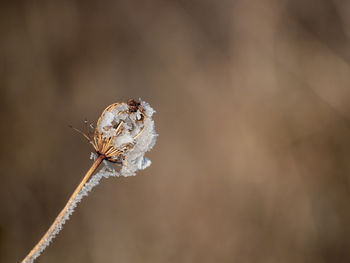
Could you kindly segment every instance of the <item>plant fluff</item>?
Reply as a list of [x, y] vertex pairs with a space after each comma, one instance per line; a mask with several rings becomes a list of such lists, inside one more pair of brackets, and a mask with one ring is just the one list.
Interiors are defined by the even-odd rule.
[[[111, 176], [131, 176], [136, 175], [137, 170], [144, 169], [151, 165], [151, 161], [143, 156], [153, 147], [156, 141], [157, 136], [152, 118], [155, 111], [151, 108], [149, 104], [143, 101], [128, 100], [127, 102], [115, 103], [107, 107], [102, 113], [92, 134], [86, 134], [78, 130], [93, 146], [96, 153], [91, 155], [91, 158], [95, 160], [91, 167], [68, 201], [66, 205], [57, 217], [49, 229], [37, 244], [21, 263], [30, 263], [34, 261], [50, 243], [62, 228], [64, 223], [67, 221], [77, 205], [81, 200], [85, 196], [98, 184], [102, 177], [107, 178]], [[99, 172], [94, 175], [93, 174], [103, 160], [105, 166]], [[116, 171], [107, 161], [121, 166], [120, 172]]]

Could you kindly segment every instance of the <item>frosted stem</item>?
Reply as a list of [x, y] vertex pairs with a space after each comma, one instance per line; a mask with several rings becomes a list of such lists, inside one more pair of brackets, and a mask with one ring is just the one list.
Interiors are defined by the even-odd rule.
[[25, 258], [23, 259], [22, 263], [32, 263], [40, 255], [62, 228], [62, 226], [69, 217], [72, 212], [79, 201], [80, 201], [84, 194], [81, 194], [81, 189], [82, 191], [85, 184], [86, 184], [98, 167], [105, 157], [104, 155], [99, 155], [90, 168], [68, 201], [65, 206], [56, 218], [48, 230], [41, 239]]

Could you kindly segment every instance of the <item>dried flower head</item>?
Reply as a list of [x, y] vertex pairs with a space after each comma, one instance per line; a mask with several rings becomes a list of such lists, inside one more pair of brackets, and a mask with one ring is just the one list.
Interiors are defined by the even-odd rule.
[[[73, 128], [87, 138], [94, 148], [98, 156], [80, 183], [75, 190], [65, 206], [44, 235], [24, 259], [21, 263], [32, 263], [44, 250], [61, 230], [65, 222], [68, 220], [74, 209], [84, 196], [88, 195], [92, 188], [97, 185], [102, 177], [118, 176], [120, 175], [127, 176], [134, 175], [137, 170], [146, 168], [151, 164], [150, 160], [144, 158], [144, 154], [152, 148], [155, 143], [157, 136], [152, 118], [154, 111], [148, 103], [141, 101], [129, 100], [125, 103], [115, 103], [107, 107], [103, 112], [99, 119], [92, 135], [84, 133], [77, 129]], [[106, 160], [116, 163], [122, 167], [119, 173], [114, 170], [114, 168], [107, 165], [94, 175], [93, 175], [103, 160]], [[89, 127], [93, 128], [91, 123]]]
[[157, 135], [154, 129], [154, 124], [152, 117], [154, 111], [148, 103], [131, 99], [126, 102], [116, 103], [112, 104], [105, 109], [98, 120], [93, 134], [93, 138], [89, 140], [98, 155], [103, 155], [105, 159], [111, 162], [116, 163], [122, 166], [121, 173], [123, 176], [134, 175], [137, 170], [146, 168], [151, 164], [150, 160], [144, 158], [144, 154], [152, 148], [155, 143]]

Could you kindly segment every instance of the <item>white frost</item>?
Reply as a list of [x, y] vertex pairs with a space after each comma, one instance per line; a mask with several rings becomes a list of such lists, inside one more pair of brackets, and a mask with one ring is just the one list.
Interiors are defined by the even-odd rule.
[[123, 135], [115, 137], [114, 141], [114, 145], [117, 147], [119, 147], [123, 145], [124, 144], [132, 143], [133, 141], [133, 137], [128, 134], [123, 134]]
[[[121, 150], [125, 158], [122, 161], [122, 167], [119, 173], [123, 176], [131, 176], [136, 175], [136, 171], [144, 169], [151, 165], [151, 161], [143, 156], [155, 145], [157, 135], [152, 117], [155, 112], [149, 104], [140, 100], [141, 105], [143, 109], [144, 117], [142, 122], [142, 114], [139, 109], [135, 112], [124, 112], [128, 110], [128, 106], [125, 104], [120, 105], [110, 112], [106, 111], [98, 128], [102, 135], [106, 138], [115, 136], [113, 143], [114, 148]], [[122, 124], [122, 133], [117, 136], [115, 128]], [[122, 147], [129, 144], [132, 144], [132, 148], [126, 150]]]

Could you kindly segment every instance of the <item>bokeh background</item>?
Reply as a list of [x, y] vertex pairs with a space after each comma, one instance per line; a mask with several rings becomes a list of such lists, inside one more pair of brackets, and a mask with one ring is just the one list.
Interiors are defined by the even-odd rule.
[[157, 111], [155, 118], [159, 138], [155, 148], [147, 155], [154, 163], [135, 177], [106, 179], [81, 203], [60, 234], [36, 262], [131, 262], [228, 262], [241, 263], [350, 262], [350, 47], [350, 2], [343, 0], [273, 0], [263, 1], [157, 0], [145, 1], [137, 0], [91, 1], [62, 0], [58, 1], [2, 1], [0, 11], [0, 101], [1, 113], [0, 262], [20, 262], [48, 228], [91, 164], [90, 158], [91, 146], [67, 125], [83, 128], [84, 118], [94, 122], [106, 106], [114, 102], [140, 97], [151, 104]]

